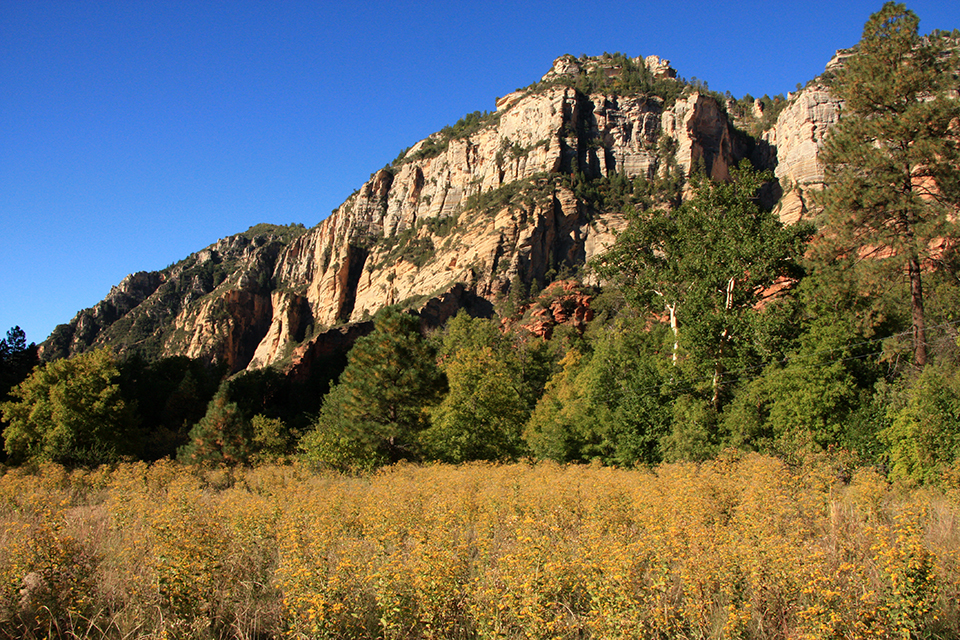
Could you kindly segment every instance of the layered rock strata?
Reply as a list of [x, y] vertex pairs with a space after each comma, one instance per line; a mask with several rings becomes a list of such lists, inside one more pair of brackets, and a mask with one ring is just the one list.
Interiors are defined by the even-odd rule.
[[[355, 336], [358, 329], [345, 332], [338, 325], [364, 322], [385, 305], [398, 304], [435, 310], [437, 317], [447, 317], [463, 304], [481, 305], [508, 291], [512, 281], [545, 283], [564, 269], [576, 269], [607, 248], [625, 222], [620, 212], [596, 212], [567, 185], [573, 180], [617, 175], [653, 179], [670, 164], [688, 173], [701, 166], [712, 178], [727, 179], [731, 167], [750, 151], [713, 96], [688, 90], [671, 104], [654, 95], [585, 94], [567, 83], [585, 73], [617, 74], [618, 70], [608, 59], [579, 59], [563, 55], [541, 82], [497, 100], [497, 111], [479, 120], [469, 132], [441, 132], [417, 143], [390, 166], [376, 172], [327, 219], [293, 240], [264, 236], [227, 238], [164, 272], [130, 275], [108, 298], [51, 337], [48, 355], [64, 355], [99, 343], [135, 349], [117, 342], [121, 327], [134, 328], [163, 355], [185, 355], [226, 363], [231, 370], [279, 365], [300, 375], [316, 354]], [[798, 94], [762, 141], [770, 148], [765, 157], [788, 193], [780, 206], [783, 219], [793, 220], [809, 211], [808, 194], [823, 178], [816, 154], [829, 127], [837, 119], [838, 105], [821, 86]], [[676, 75], [667, 62], [653, 56], [633, 61], [666, 82]], [[216, 265], [231, 266], [221, 274]]]

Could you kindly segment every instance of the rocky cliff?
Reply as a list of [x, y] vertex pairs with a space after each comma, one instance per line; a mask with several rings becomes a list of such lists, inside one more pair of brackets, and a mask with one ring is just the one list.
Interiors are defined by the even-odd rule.
[[[604, 185], [615, 179], [651, 182], [676, 169], [687, 175], [698, 166], [716, 179], [727, 179], [730, 166], [751, 153], [757, 143], [735, 128], [718, 99], [679, 81], [667, 62], [656, 58], [561, 56], [540, 82], [497, 100], [495, 113], [473, 115], [409, 148], [389, 166], [378, 171], [323, 222], [308, 231], [266, 227], [228, 238], [161, 272], [133, 274], [116, 287], [105, 300], [59, 328], [43, 346], [44, 357], [57, 357], [105, 343], [120, 351], [138, 350], [153, 355], [184, 355], [227, 364], [232, 371], [282, 364], [289, 370], [301, 370], [312, 352], [339, 341], [337, 325], [362, 322], [385, 305], [400, 304], [420, 308], [433, 303], [438, 324], [462, 305], [490, 304], [518, 284], [544, 286], [562, 273], [573, 273], [610, 244], [624, 223], [622, 211], [584, 196], [583, 184]], [[793, 220], [810, 208], [806, 193], [822, 178], [816, 151], [829, 125], [836, 119], [837, 105], [822, 87], [811, 87], [797, 94], [762, 140], [768, 149], [759, 162], [774, 168], [786, 194], [780, 205], [783, 218]]]
[[[41, 346], [42, 358], [49, 359], [66, 356], [92, 348], [106, 346], [121, 354], [137, 352], [148, 358], [170, 355], [201, 356], [211, 362], [225, 362], [231, 369], [246, 366], [273, 318], [270, 275], [282, 250], [296, 237], [307, 231], [302, 225], [257, 225], [244, 233], [226, 238], [159, 272], [141, 272], [128, 276], [94, 307], [81, 311], [70, 323], [59, 326]], [[195, 331], [197, 317], [204, 329]], [[191, 327], [190, 336], [183, 327]]]
[[823, 84], [815, 82], [791, 97], [789, 103], [780, 114], [774, 127], [763, 134], [763, 140], [776, 155], [771, 163], [783, 194], [777, 206], [780, 217], [785, 223], [793, 223], [802, 218], [809, 218], [815, 208], [810, 195], [823, 186], [823, 167], [819, 160], [819, 151], [830, 127], [838, 121], [842, 103], [832, 96]]

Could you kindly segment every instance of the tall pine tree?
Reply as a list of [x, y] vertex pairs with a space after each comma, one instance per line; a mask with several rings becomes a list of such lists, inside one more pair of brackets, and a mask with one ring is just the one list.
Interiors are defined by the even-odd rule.
[[885, 289], [901, 277], [908, 285], [915, 365], [922, 367], [928, 362], [922, 275], [944, 252], [943, 240], [957, 237], [956, 223], [950, 217], [960, 199], [960, 151], [957, 126], [960, 103], [948, 94], [957, 88], [955, 42], [940, 36], [921, 37], [918, 33], [919, 18], [901, 4], [889, 2], [866, 23], [860, 43], [832, 79], [831, 90], [844, 101], [840, 120], [827, 137], [821, 157], [825, 167], [821, 225], [825, 230], [820, 259], [829, 262], [848, 262], [866, 294], [872, 289]]
[[421, 456], [418, 434], [429, 426], [429, 409], [439, 402], [446, 390], [446, 379], [436, 364], [436, 354], [421, 334], [418, 317], [389, 307], [376, 316], [374, 332], [356, 341], [348, 356], [348, 363], [339, 380], [326, 396], [315, 429], [301, 440], [301, 448], [311, 460], [319, 464], [341, 468], [364, 467], [403, 459], [416, 460]]

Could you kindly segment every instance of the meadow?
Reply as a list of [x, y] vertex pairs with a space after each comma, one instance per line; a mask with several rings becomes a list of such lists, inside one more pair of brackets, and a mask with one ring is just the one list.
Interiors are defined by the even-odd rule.
[[853, 466], [843, 455], [820, 455], [789, 461], [763, 455], [728, 452], [709, 462], [665, 464], [641, 471], [591, 465], [526, 464], [394, 465], [364, 476], [317, 472], [299, 465], [221, 468], [162, 463], [128, 463], [86, 471], [52, 466], [7, 470], [0, 478], [0, 636], [12, 638], [658, 638], [947, 638], [960, 636], [960, 474], [945, 476], [939, 488], [891, 485], [873, 469]]

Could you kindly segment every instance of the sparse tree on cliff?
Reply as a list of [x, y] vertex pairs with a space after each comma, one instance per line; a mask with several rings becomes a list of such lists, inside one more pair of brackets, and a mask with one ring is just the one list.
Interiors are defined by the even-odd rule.
[[822, 194], [823, 213], [820, 221], [827, 237], [819, 244], [821, 260], [827, 263], [846, 262], [865, 293], [888, 288], [899, 279], [907, 283], [913, 334], [914, 363], [919, 367], [928, 363], [922, 275], [945, 250], [939, 239], [956, 238], [957, 229], [949, 214], [960, 200], [959, 101], [948, 97], [948, 91], [956, 86], [957, 57], [943, 37], [919, 37], [917, 16], [902, 5], [889, 2], [866, 23], [860, 43], [833, 78], [831, 89], [844, 103], [839, 123], [829, 132], [821, 158], [825, 165], [825, 188]]

